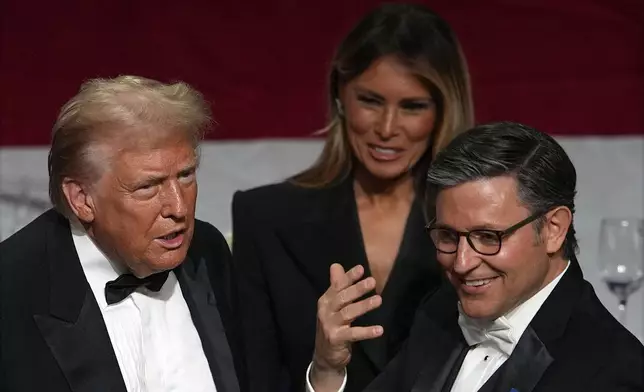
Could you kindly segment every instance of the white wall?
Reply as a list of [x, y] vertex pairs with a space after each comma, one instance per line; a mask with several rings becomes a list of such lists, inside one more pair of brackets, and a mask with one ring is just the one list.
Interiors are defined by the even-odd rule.
[[[581, 251], [580, 259], [586, 278], [594, 285], [599, 296], [607, 307], [615, 313], [617, 301], [599, 280], [597, 269], [597, 252], [600, 220], [606, 216], [625, 216], [644, 217], [644, 137], [606, 138], [561, 138], [560, 141], [577, 167], [578, 175], [578, 190], [576, 224]], [[206, 143], [203, 147], [202, 165], [199, 174], [199, 191], [197, 217], [212, 223], [225, 233], [230, 230], [230, 202], [234, 191], [280, 180], [311, 164], [320, 150], [321, 142], [310, 140], [277, 140], [275, 141]], [[43, 148], [9, 149], [0, 149], [0, 240], [5, 238], [18, 227], [23, 225], [39, 213], [39, 209], [24, 206], [28, 200], [47, 202], [47, 150]], [[629, 305], [628, 328], [644, 342], [644, 289], [632, 295]]]

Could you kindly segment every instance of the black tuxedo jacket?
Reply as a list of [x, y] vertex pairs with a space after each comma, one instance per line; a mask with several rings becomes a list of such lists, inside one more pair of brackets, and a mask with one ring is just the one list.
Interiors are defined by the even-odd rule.
[[[584, 280], [577, 260], [572, 260], [570, 266], [522, 336], [512, 354], [479, 391], [486, 392], [644, 392], [644, 346], [620, 324], [613, 317], [600, 302], [590, 284]], [[425, 300], [419, 311], [406, 346], [379, 377], [366, 390], [370, 392], [382, 391], [449, 392], [464, 358], [462, 354], [466, 344], [458, 324], [457, 298], [453, 288], [443, 287]]]
[[[337, 261], [347, 270], [359, 264], [364, 265], [367, 277], [370, 272], [363, 244], [351, 177], [337, 185], [322, 189], [304, 189], [288, 183], [274, 184], [235, 194], [233, 202], [233, 256], [240, 293], [240, 308], [244, 319], [243, 328], [250, 387], [252, 392], [265, 392], [304, 391], [306, 369], [312, 359], [316, 325], [317, 300], [329, 288], [329, 267]], [[355, 325], [383, 324], [385, 337], [355, 344], [350, 369], [352, 375], [345, 392], [362, 391], [394, 356], [407, 336], [417, 307], [424, 296], [440, 284], [442, 275], [435, 257], [435, 248], [424, 230], [424, 218], [419, 205], [415, 203], [409, 215], [401, 248], [383, 294], [382, 307], [356, 320]]]
[[[68, 220], [51, 209], [0, 244], [0, 389], [4, 392], [47, 391], [58, 392], [125, 392], [126, 388], [98, 305], [83, 272], [72, 238]], [[236, 301], [232, 295], [230, 253], [223, 236], [210, 224], [196, 220], [193, 238], [186, 261], [174, 270], [203, 346], [218, 392], [235, 392], [240, 390], [238, 380], [242, 382], [245, 378], [244, 363], [237, 357], [241, 352], [241, 343], [233, 306]]]

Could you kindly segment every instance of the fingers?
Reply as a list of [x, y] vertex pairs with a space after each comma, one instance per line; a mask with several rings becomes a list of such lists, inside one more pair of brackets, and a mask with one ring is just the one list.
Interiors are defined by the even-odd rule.
[[331, 268], [329, 269], [329, 273], [331, 281], [331, 286], [338, 285], [339, 285], [343, 277], [344, 273], [344, 267], [341, 265], [337, 263], [333, 263], [332, 265], [331, 263]]
[[358, 282], [364, 274], [364, 267], [358, 265], [345, 272], [342, 266], [334, 263], [330, 268], [330, 287], [318, 301], [318, 318], [316, 337], [316, 353], [320, 353], [319, 358], [333, 368], [345, 366], [351, 355], [350, 347], [352, 342], [377, 338], [383, 334], [383, 327], [378, 325], [365, 327], [361, 326], [352, 327], [350, 323], [362, 315], [382, 305], [382, 299], [378, 294], [359, 301], [364, 295], [375, 289], [376, 282], [374, 278], [370, 277]]
[[345, 273], [343, 266], [337, 263], [333, 263], [330, 268], [330, 286], [332, 287], [337, 286], [342, 284], [343, 276]]
[[361, 278], [364, 273], [364, 268], [360, 265], [355, 266], [345, 273], [343, 267], [337, 263], [333, 263], [330, 268], [330, 283], [331, 283], [329, 291], [339, 292], [344, 289], [348, 287]]
[[379, 325], [363, 327], [352, 327], [340, 329], [336, 331], [334, 335], [330, 339], [332, 344], [336, 344], [344, 342], [355, 342], [364, 340], [368, 340], [380, 337], [383, 333], [383, 327]]
[[361, 281], [352, 285], [338, 293], [332, 299], [330, 305], [332, 311], [337, 311], [343, 307], [355, 301], [375, 289], [376, 283], [375, 278], [369, 277]]
[[379, 295], [375, 295], [358, 302], [350, 304], [341, 308], [340, 310], [333, 315], [334, 320], [337, 325], [349, 324], [359, 317], [368, 312], [381, 306], [382, 302], [382, 297]]

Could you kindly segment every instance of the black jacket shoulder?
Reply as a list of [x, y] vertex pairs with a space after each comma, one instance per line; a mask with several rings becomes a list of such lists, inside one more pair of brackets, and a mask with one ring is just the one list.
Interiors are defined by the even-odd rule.
[[21, 270], [26, 270], [35, 264], [47, 250], [47, 244], [46, 240], [48, 233], [61, 227], [69, 227], [68, 220], [52, 209], [45, 212], [28, 224], [0, 243], [0, 275], [14, 273]]
[[222, 233], [213, 225], [207, 222], [195, 219], [194, 226], [194, 232], [189, 252], [193, 252], [204, 249], [218, 249], [222, 254], [226, 254], [229, 251], [227, 243]]
[[262, 186], [243, 191], [238, 191], [234, 194], [232, 204], [233, 220], [250, 216], [258, 222], [273, 224], [283, 224], [293, 221], [321, 218], [337, 207], [337, 203], [349, 201], [352, 196], [350, 182], [346, 181], [338, 184], [322, 188], [304, 188], [287, 181], [278, 183]]

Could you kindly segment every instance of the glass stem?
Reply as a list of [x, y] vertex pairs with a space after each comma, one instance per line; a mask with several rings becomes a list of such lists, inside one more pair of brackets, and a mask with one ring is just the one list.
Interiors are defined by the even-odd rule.
[[626, 314], [627, 300], [625, 299], [621, 299], [618, 306], [619, 312], [618, 318], [621, 324], [625, 327], [626, 327]]

